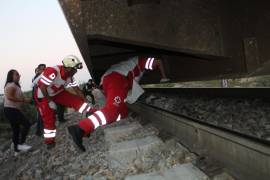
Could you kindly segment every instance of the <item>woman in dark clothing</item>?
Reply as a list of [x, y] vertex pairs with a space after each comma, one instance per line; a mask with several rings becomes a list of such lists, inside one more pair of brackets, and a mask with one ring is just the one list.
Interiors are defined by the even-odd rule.
[[12, 137], [15, 154], [16, 156], [18, 152], [23, 151], [27, 151], [32, 148], [31, 147], [31, 146], [24, 144], [29, 131], [30, 127], [31, 126], [29, 121], [23, 114], [21, 110], [21, 105], [24, 103], [30, 103], [32, 99], [26, 98], [24, 98], [21, 88], [19, 83], [20, 77], [19, 73], [15, 70], [11, 69], [8, 73], [4, 89], [5, 98], [4, 96], [4, 113], [11, 125], [13, 133], [13, 137]]

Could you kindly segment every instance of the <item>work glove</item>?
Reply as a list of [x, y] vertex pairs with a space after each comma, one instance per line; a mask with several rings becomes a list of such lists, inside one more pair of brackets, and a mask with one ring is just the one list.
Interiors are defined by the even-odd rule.
[[57, 108], [55, 103], [52, 101], [51, 100], [48, 104], [51, 109], [56, 110], [56, 108]]

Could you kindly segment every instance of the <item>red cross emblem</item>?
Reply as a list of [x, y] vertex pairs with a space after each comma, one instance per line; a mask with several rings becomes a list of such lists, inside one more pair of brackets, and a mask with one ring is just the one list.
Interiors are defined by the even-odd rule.
[[120, 104], [121, 102], [121, 98], [118, 96], [117, 95], [114, 99], [114, 100], [116, 104]]

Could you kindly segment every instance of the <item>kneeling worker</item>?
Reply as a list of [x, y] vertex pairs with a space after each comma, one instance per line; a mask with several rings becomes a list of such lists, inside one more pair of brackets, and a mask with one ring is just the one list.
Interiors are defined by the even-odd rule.
[[143, 74], [146, 70], [152, 70], [157, 68], [160, 70], [162, 78], [160, 82], [166, 82], [170, 80], [166, 76], [161, 59], [156, 58], [138, 57], [134, 57], [118, 64], [114, 65], [105, 72], [101, 79], [101, 84], [103, 87], [104, 94], [106, 98], [106, 102], [104, 106], [99, 110], [95, 112], [90, 116], [80, 121], [78, 125], [75, 125], [68, 127], [69, 132], [71, 135], [76, 145], [83, 151], [85, 151], [85, 147], [83, 146], [82, 137], [87, 136], [97, 128], [97, 127], [112, 123], [121, 119], [127, 117], [128, 113], [126, 102], [130, 103], [134, 103], [138, 98], [144, 91], [139, 85], [138, 83]]

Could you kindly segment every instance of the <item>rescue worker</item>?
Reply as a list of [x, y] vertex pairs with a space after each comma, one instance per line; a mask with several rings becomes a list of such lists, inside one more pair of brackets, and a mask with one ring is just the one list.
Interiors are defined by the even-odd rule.
[[[40, 137], [43, 136], [43, 125], [42, 118], [38, 110], [37, 102], [35, 100], [34, 95], [35, 90], [37, 87], [37, 83], [39, 79], [39, 77], [45, 69], [46, 68], [46, 64], [39, 64], [37, 68], [35, 70], [35, 75], [32, 80], [32, 96], [35, 103], [35, 105], [37, 109], [37, 118], [36, 131], [36, 135]], [[65, 118], [64, 120], [64, 115], [65, 107], [61, 105], [57, 104], [57, 113], [58, 121], [61, 122], [66, 122]]]
[[[55, 146], [55, 141], [56, 131], [55, 122], [56, 118], [55, 115], [56, 103], [65, 106], [73, 108], [81, 113], [91, 111], [92, 105], [87, 103], [83, 94], [79, 88], [77, 83], [73, 77], [77, 70], [78, 69], [83, 69], [82, 64], [76, 56], [70, 55], [63, 59], [62, 64], [64, 65], [53, 66], [55, 67], [47, 67], [39, 78], [37, 85], [38, 87], [35, 92], [35, 96], [38, 108], [43, 120], [45, 144], [47, 144], [48, 149], [49, 149]], [[64, 89], [65, 85], [73, 88], [77, 95], [73, 95]]]
[[87, 136], [97, 128], [100, 126], [106, 125], [127, 117], [128, 113], [128, 109], [126, 103], [127, 102], [131, 104], [135, 102], [139, 96], [143, 93], [143, 89], [138, 85], [140, 79], [146, 70], [151, 70], [159, 68], [162, 77], [161, 82], [165, 82], [169, 81], [165, 74], [165, 73], [161, 59], [157, 58], [137, 57], [133, 57], [128, 60], [115, 65], [114, 65], [105, 72], [101, 79], [101, 84], [103, 87], [104, 94], [106, 98], [106, 102], [104, 106], [99, 110], [95, 112], [87, 118], [80, 121], [78, 125], [69, 126], [68, 130], [73, 139], [74, 143], [83, 151], [87, 150], [83, 145], [83, 137]]

